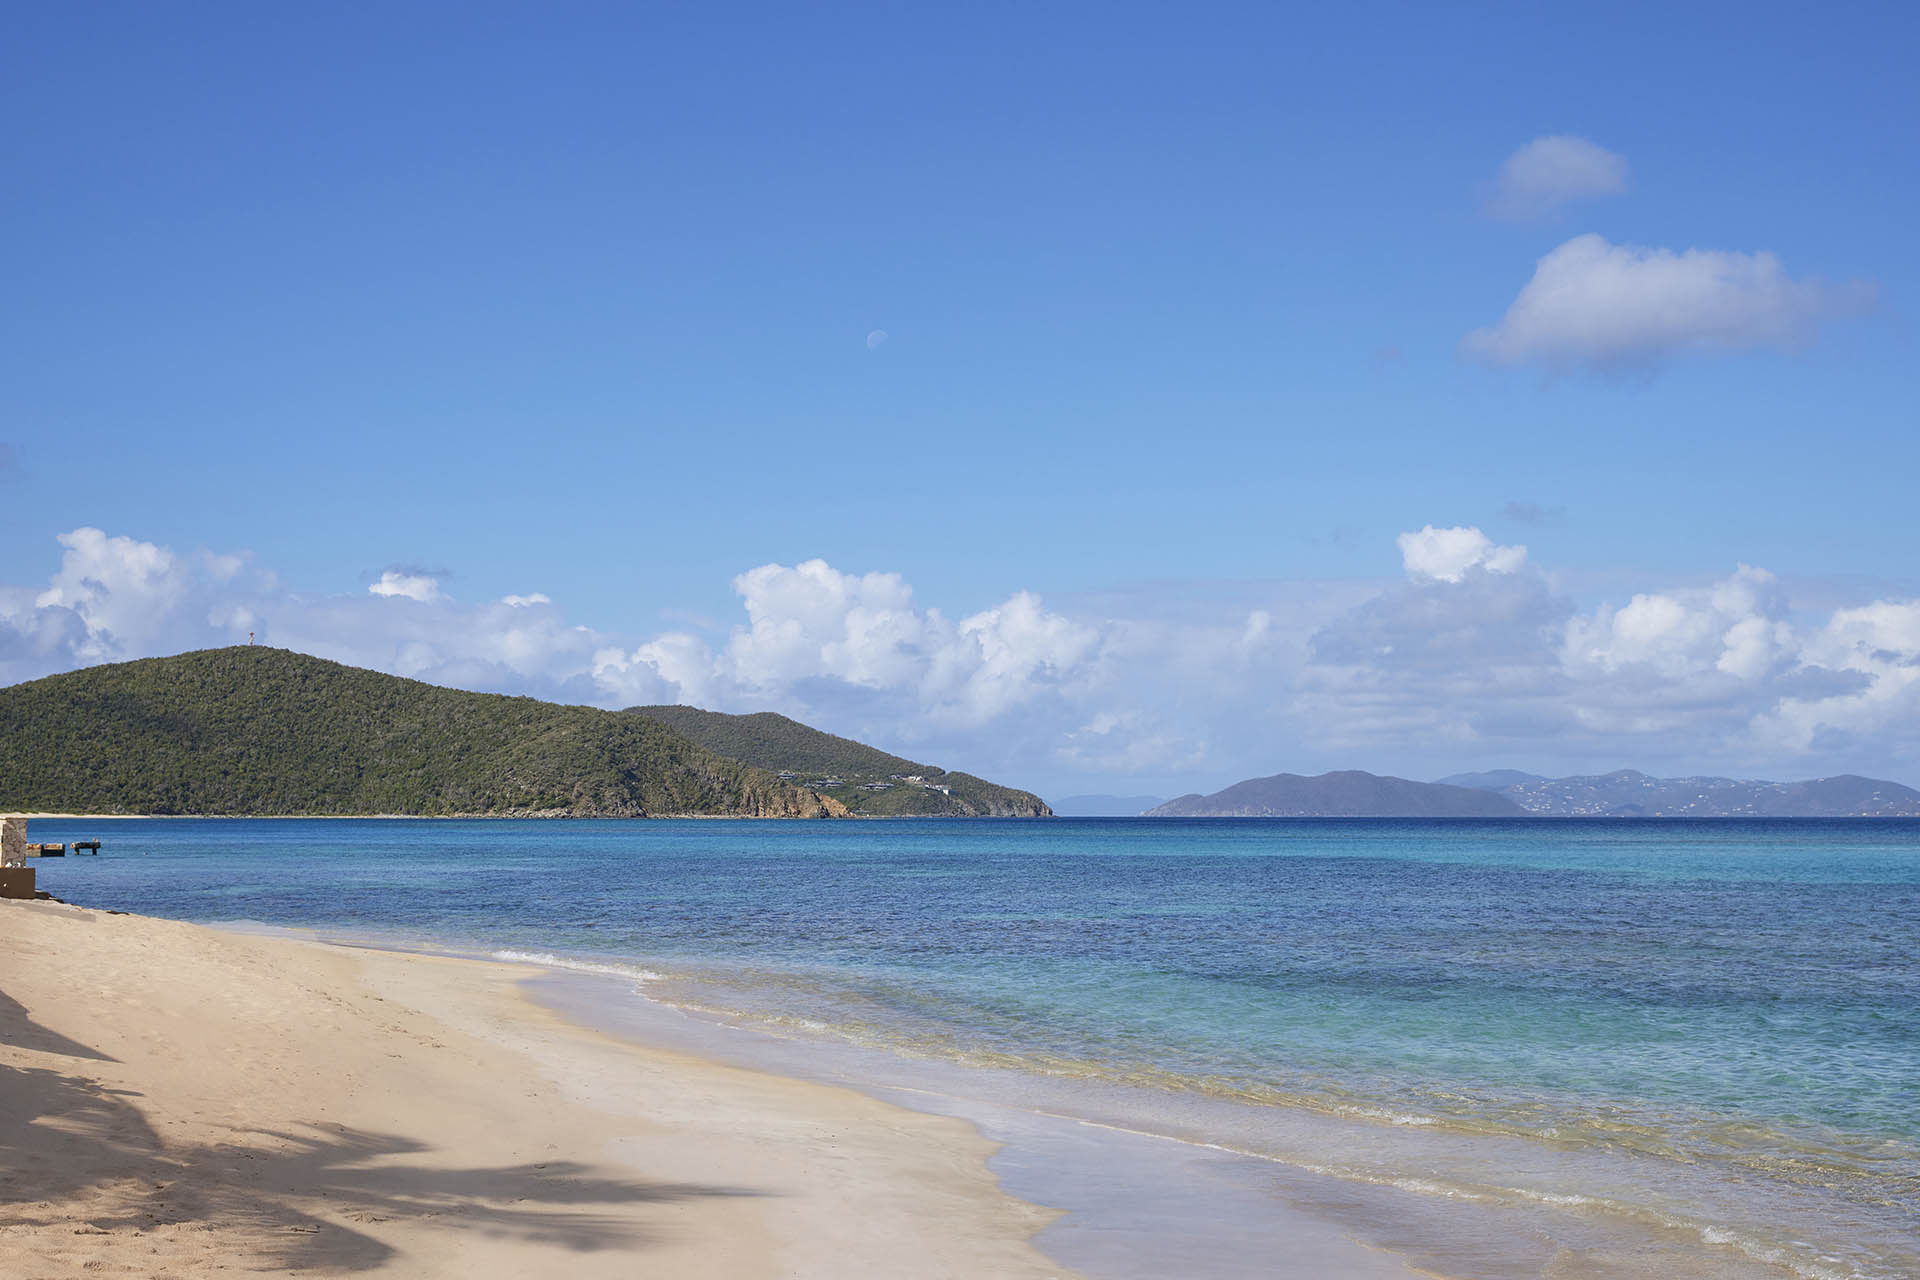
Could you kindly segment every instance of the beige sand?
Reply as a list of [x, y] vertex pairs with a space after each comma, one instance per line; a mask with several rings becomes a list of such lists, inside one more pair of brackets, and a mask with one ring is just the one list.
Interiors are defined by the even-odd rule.
[[0, 1274], [21, 1279], [77, 1275], [185, 1276], [224, 1270], [465, 1277], [1030, 1277], [1066, 1275], [1027, 1242], [1053, 1215], [1002, 1193], [984, 1164], [993, 1146], [964, 1123], [907, 1111], [846, 1091], [635, 1048], [567, 1024], [517, 994], [518, 966], [350, 950], [45, 903], [0, 902]]

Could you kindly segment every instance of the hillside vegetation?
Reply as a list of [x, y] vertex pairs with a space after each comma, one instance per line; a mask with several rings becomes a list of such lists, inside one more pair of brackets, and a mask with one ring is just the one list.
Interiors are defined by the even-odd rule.
[[866, 816], [1052, 816], [1047, 804], [1031, 793], [1004, 787], [965, 773], [950, 772], [824, 732], [775, 713], [731, 715], [682, 706], [634, 707], [623, 713], [660, 722], [712, 752], [776, 773], [791, 772], [796, 782], [844, 802], [854, 813]]
[[267, 647], [241, 646], [90, 668], [0, 689], [0, 810], [162, 814], [323, 814], [652, 816], [682, 814], [778, 817], [830, 816], [845, 811], [839, 804], [697, 745], [652, 718], [520, 698], [452, 690]]

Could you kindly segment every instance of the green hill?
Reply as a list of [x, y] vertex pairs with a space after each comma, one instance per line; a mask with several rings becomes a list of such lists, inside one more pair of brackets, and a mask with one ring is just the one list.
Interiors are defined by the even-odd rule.
[[765, 771], [713, 753], [648, 717], [453, 690], [265, 647], [241, 646], [90, 668], [0, 689], [0, 811], [174, 814], [324, 814], [653, 816], [679, 814], [779, 817], [831, 816], [846, 812], [839, 803], [777, 780]]
[[660, 722], [710, 751], [776, 773], [792, 773], [792, 781], [842, 801], [856, 814], [867, 816], [1052, 816], [1049, 807], [1034, 794], [1000, 786], [965, 773], [951, 772], [887, 753], [847, 738], [835, 736], [774, 713], [731, 715], [682, 706], [647, 706], [621, 713]]

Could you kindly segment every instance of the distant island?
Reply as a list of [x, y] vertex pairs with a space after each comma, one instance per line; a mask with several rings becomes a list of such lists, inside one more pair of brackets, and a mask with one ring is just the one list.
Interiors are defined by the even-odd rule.
[[1920, 791], [1897, 783], [1850, 774], [1796, 782], [1741, 780], [1714, 776], [1659, 778], [1629, 769], [1598, 775], [1551, 778], [1509, 770], [1461, 774], [1442, 779], [1440, 783], [1483, 790], [1510, 800], [1527, 813], [1544, 816], [1855, 817], [1920, 817]]
[[1191, 793], [1148, 810], [1145, 817], [1522, 817], [1526, 812], [1508, 798], [1482, 789], [1416, 781], [1350, 770], [1309, 777], [1288, 773], [1247, 780], [1206, 796]]
[[1050, 814], [1038, 796], [908, 761], [776, 716], [727, 716], [681, 708], [645, 708], [618, 712], [440, 687], [266, 646], [239, 646], [94, 667], [0, 688], [0, 811], [148, 815], [586, 817], [696, 816], [812, 818], [909, 813], [941, 816]]
[[1453, 775], [1430, 784], [1351, 770], [1311, 777], [1285, 773], [1244, 781], [1207, 796], [1187, 795], [1145, 811], [1146, 817], [1529, 817], [1583, 816], [1628, 817], [1920, 817], [1920, 792], [1897, 783], [1849, 775], [1791, 783], [1738, 780], [1718, 777], [1656, 778], [1634, 771], [1555, 779], [1511, 770]]

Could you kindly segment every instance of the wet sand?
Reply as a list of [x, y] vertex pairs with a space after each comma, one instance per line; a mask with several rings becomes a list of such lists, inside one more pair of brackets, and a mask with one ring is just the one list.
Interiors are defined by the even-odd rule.
[[0, 1272], [25, 1278], [88, 1275], [188, 1276], [233, 1271], [480, 1277], [533, 1275], [733, 1277], [1070, 1276], [1030, 1242], [1056, 1215], [1004, 1192], [986, 1166], [996, 1147], [967, 1122], [909, 1110], [853, 1092], [634, 1045], [573, 1024], [519, 994], [524, 966], [327, 946], [48, 903], [0, 902]]

